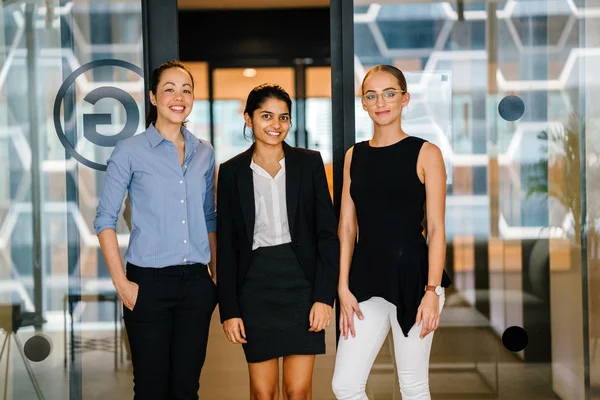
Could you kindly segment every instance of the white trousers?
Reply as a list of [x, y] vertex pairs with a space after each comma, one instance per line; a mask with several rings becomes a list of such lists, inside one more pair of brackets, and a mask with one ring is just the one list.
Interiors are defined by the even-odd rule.
[[[403, 400], [429, 400], [430, 396], [428, 374], [430, 353], [434, 331], [421, 340], [420, 336], [421, 326], [414, 325], [409, 332], [408, 338], [404, 336], [397, 320], [395, 305], [379, 297], [374, 297], [358, 304], [364, 317], [362, 321], [354, 315], [355, 338], [348, 334], [348, 340], [340, 336], [337, 352], [332, 387], [337, 400], [368, 400], [365, 390], [370, 371], [377, 356], [391, 328], [393, 337], [395, 357], [398, 374], [398, 378]], [[440, 296], [440, 312], [444, 305], [445, 295]]]

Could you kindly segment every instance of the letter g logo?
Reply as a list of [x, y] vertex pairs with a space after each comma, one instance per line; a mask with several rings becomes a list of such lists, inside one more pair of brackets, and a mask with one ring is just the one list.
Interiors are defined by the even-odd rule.
[[[133, 97], [123, 90], [116, 87], [105, 86], [94, 89], [85, 96], [83, 100], [93, 105], [103, 98], [111, 98], [120, 102], [125, 108], [126, 121], [124, 127], [118, 134], [110, 136], [100, 134], [97, 130], [98, 125], [112, 124], [112, 114], [83, 114], [83, 136], [92, 143], [102, 147], [114, 147], [118, 141], [134, 135], [139, 125], [140, 116], [138, 107]], [[129, 69], [142, 77], [143, 73], [140, 68], [126, 61], [111, 59], [105, 59], [91, 62], [82, 66], [69, 75], [60, 88], [57, 94], [54, 105], [54, 123], [57, 134], [60, 141], [70, 155], [84, 165], [97, 170], [106, 170], [106, 165], [89, 160], [77, 152], [65, 135], [61, 122], [60, 112], [61, 104], [69, 87], [73, 84], [78, 76], [91, 69], [103, 66], [114, 66]]]

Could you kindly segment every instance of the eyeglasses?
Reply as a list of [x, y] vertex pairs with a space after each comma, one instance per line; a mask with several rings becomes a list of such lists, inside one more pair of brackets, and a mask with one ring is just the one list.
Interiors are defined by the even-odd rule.
[[[386, 103], [391, 103], [396, 100], [396, 96], [399, 92], [403, 94], [407, 92], [404, 90], [387, 90], [380, 94], [383, 98]], [[372, 105], [376, 104], [379, 94], [373, 92], [369, 92], [361, 97], [366, 105]]]

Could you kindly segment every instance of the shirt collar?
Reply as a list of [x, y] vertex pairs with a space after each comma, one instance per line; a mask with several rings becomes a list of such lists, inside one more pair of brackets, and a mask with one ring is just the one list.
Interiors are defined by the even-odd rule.
[[[265, 174], [271, 178], [272, 178], [260, 165], [256, 164], [253, 160], [253, 158], [251, 158], [250, 168], [254, 171], [261, 174]], [[281, 173], [285, 171], [285, 157], [280, 160], [280, 162], [281, 168], [277, 176]]]
[[[152, 147], [155, 147], [163, 141], [165, 140], [156, 129], [152, 122], [146, 131], [146, 134], [150, 143]], [[192, 134], [188, 129], [182, 126], [181, 131], [184, 136], [185, 142], [195, 146], [199, 143], [199, 139]]]
[[200, 140], [186, 128], [182, 126], [181, 128], [181, 132], [183, 133], [186, 143], [191, 144], [195, 146], [199, 144]]
[[[262, 167], [261, 167], [253, 161], [253, 158], [251, 158], [251, 161], [250, 166], [252, 169], [257, 168], [257, 167], [262, 169]], [[282, 168], [285, 168], [285, 157], [279, 161], [279, 162]]]

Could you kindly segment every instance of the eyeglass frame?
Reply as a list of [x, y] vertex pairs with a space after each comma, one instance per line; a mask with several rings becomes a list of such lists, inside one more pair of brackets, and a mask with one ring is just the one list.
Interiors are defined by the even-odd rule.
[[[381, 95], [385, 103], [391, 103], [395, 100], [395, 96], [390, 99], [392, 100], [387, 100], [385, 96], [383, 96], [385, 92], [390, 92], [406, 94], [407, 92], [406, 90], [398, 89], [390, 89], [386, 90], [382, 91], [384, 92], [378, 93], [373, 91], [369, 93], [364, 94], [360, 97], [367, 105], [374, 105], [376, 104], [379, 97]], [[376, 96], [370, 104], [364, 97], [371, 94], [375, 94]]]

